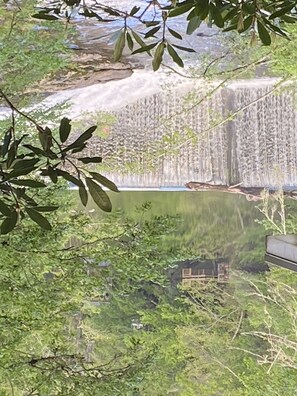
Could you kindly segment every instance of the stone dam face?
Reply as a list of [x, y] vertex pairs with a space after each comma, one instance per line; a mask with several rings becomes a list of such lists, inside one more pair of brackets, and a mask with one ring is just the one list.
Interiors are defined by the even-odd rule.
[[90, 154], [103, 154], [105, 166], [104, 174], [111, 178], [119, 187], [161, 187], [184, 186], [186, 182], [194, 181], [233, 185], [239, 183], [247, 187], [256, 186], [260, 187], [297, 186], [297, 157], [296, 96], [293, 90], [289, 88], [272, 92], [274, 86], [269, 80], [258, 82], [237, 82], [208, 95], [204, 89], [186, 90], [174, 89], [169, 92], [160, 92], [137, 100], [111, 112], [116, 121], [108, 129], [108, 136], [97, 140], [90, 149]]

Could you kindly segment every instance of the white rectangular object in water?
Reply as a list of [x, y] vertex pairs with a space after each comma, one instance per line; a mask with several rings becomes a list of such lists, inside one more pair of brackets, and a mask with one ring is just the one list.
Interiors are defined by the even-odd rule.
[[297, 235], [278, 235], [274, 236], [266, 236], [266, 250], [265, 261], [269, 263], [281, 266], [294, 271], [297, 271]]

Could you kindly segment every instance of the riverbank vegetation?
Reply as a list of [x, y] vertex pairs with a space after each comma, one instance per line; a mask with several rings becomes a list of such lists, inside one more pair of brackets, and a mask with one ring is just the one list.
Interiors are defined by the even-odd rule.
[[20, 96], [25, 93], [29, 93], [33, 86], [49, 75], [53, 75], [64, 68], [69, 65], [70, 61], [69, 51], [67, 47], [67, 38], [71, 33], [71, 28], [65, 32], [65, 26], [61, 23], [52, 24], [48, 22], [35, 20], [31, 18], [35, 8], [35, 1], [29, 0], [21, 4], [15, 3], [2, 4], [0, 10], [0, 34], [1, 38], [0, 65], [0, 70], [1, 88], [5, 93], [19, 102]]

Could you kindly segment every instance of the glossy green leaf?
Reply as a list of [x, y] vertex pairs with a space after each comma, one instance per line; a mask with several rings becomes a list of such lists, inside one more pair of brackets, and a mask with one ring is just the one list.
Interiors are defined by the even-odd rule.
[[132, 54], [135, 54], [145, 52], [149, 53], [151, 49], [153, 49], [158, 43], [159, 42], [154, 42], [156, 43], [153, 43], [149, 45], [145, 45], [145, 46], [138, 49], [133, 52]]
[[2, 200], [0, 200], [0, 212], [5, 216], [6, 216], [10, 217], [11, 213], [12, 213], [10, 207]]
[[221, 28], [225, 27], [224, 26], [224, 22], [221, 13], [217, 7], [212, 3], [210, 3], [210, 9], [214, 23], [215, 23], [215, 25]]
[[202, 20], [206, 19], [209, 13], [210, 9], [210, 5], [209, 0], [198, 0], [196, 5], [195, 8], [197, 14], [200, 18]]
[[19, 179], [17, 180], [12, 180], [9, 182], [15, 185], [28, 187], [33, 188], [42, 188], [47, 186], [42, 182], [34, 180], [28, 179]]
[[165, 47], [165, 43], [163, 42], [164, 41], [160, 42], [155, 51], [152, 64], [154, 72], [155, 70], [156, 72], [159, 68], [161, 64], [163, 57]]
[[192, 8], [193, 8], [193, 3], [188, 3], [190, 4], [186, 4], [179, 6], [175, 7], [173, 10], [169, 12], [168, 16], [171, 17], [175, 17], [183, 14], [187, 12]]
[[69, 173], [65, 171], [58, 169], [56, 171], [58, 176], [60, 176], [64, 178], [65, 180], [70, 182], [78, 186], [78, 187], [82, 187], [84, 186], [83, 182], [79, 179], [75, 177]]
[[85, 187], [79, 187], [79, 194], [81, 202], [84, 205], [82, 206], [86, 206], [88, 202], [88, 195], [87, 191]]
[[139, 6], [135, 6], [131, 9], [130, 14], [130, 16], [134, 16], [140, 9], [140, 7]]
[[119, 61], [121, 59], [124, 47], [125, 47], [125, 32], [126, 31], [122, 30], [115, 44], [114, 49], [114, 53], [113, 57], [115, 62]]
[[49, 166], [47, 170], [48, 172], [48, 176], [49, 176], [51, 180], [54, 184], [57, 183], [58, 177], [57, 178], [57, 173], [56, 169], [53, 168]]
[[182, 60], [173, 47], [169, 44], [167, 44], [167, 49], [169, 54], [173, 60], [178, 66], [183, 67], [184, 67], [184, 64]]
[[3, 143], [1, 150], [1, 154], [3, 158], [6, 154], [7, 154], [8, 150], [12, 137], [12, 127], [10, 127], [6, 132], [4, 136]]
[[67, 151], [75, 149], [80, 147], [84, 145], [85, 142], [89, 140], [92, 136], [94, 132], [97, 128], [97, 126], [93, 126], [89, 128], [82, 134], [72, 143], [64, 149], [63, 148], [63, 152], [67, 152]]
[[158, 27], [155, 27], [146, 33], [144, 37], [145, 39], [153, 36], [160, 30], [161, 26], [156, 26]]
[[193, 53], [197, 52], [195, 50], [191, 48], [178, 45], [174, 44], [171, 45], [174, 46], [174, 47], [186, 52], [190, 52]]
[[127, 30], [126, 36], [128, 47], [131, 50], [129, 51], [133, 51], [134, 45], [134, 43], [130, 33]]
[[276, 11], [269, 16], [269, 19], [274, 19], [280, 17], [284, 15], [288, 12], [292, 10], [295, 5], [296, 4], [292, 3]]
[[174, 30], [168, 27], [167, 28], [168, 30], [171, 35], [176, 38], [180, 40], [182, 40], [182, 38], [181, 34], [180, 34]]
[[188, 26], [187, 24], [187, 29], [186, 33], [189, 35], [190, 35], [201, 25], [202, 21], [198, 16], [196, 16], [192, 18], [189, 20]]
[[59, 129], [60, 141], [63, 143], [67, 140], [71, 131], [71, 126], [70, 122], [71, 120], [65, 117], [61, 120]]
[[31, 151], [35, 154], [39, 156], [44, 156], [46, 155], [44, 151], [41, 149], [37, 147], [33, 146], [29, 144], [24, 144], [23, 147], [24, 147]]
[[56, 206], [34, 206], [34, 210], [38, 211], [39, 212], [51, 212], [56, 210], [60, 207]]
[[98, 173], [94, 172], [90, 172], [90, 173], [94, 179], [102, 185], [115, 192], [119, 192], [119, 191], [116, 185], [111, 181], [104, 176]]
[[85, 164], [94, 163], [101, 163], [102, 161], [102, 157], [80, 157], [82, 158], [79, 158], [77, 159]]
[[52, 135], [52, 131], [47, 127], [43, 128], [39, 127], [37, 127], [39, 134], [39, 139], [43, 149], [46, 152], [52, 147], [53, 143]]
[[48, 220], [42, 215], [34, 208], [25, 207], [25, 209], [29, 217], [42, 228], [49, 231], [53, 228], [52, 227]]
[[20, 169], [33, 167], [39, 162], [39, 158], [36, 158], [32, 159], [24, 159], [16, 160], [13, 165], [12, 168], [16, 170]]
[[31, 17], [33, 18], [45, 20], [55, 20], [59, 19], [59, 17], [51, 14], [37, 13], [38, 14], [33, 14]]
[[1, 225], [0, 230], [1, 235], [3, 235], [7, 234], [12, 231], [15, 227], [17, 223], [18, 217], [18, 215], [16, 211], [14, 211], [10, 213], [10, 216], [5, 218]]
[[109, 212], [113, 209], [112, 208], [111, 202], [106, 192], [96, 183], [90, 178], [86, 178], [87, 187], [88, 187], [90, 194], [92, 197], [97, 206], [103, 210], [104, 211]]
[[271, 38], [269, 33], [264, 25], [258, 20], [257, 22], [258, 32], [259, 36], [261, 40], [264, 45], [270, 45], [271, 43]]
[[146, 44], [137, 33], [133, 30], [132, 29], [132, 34], [134, 39], [140, 46], [141, 47], [145, 47], [146, 45]]

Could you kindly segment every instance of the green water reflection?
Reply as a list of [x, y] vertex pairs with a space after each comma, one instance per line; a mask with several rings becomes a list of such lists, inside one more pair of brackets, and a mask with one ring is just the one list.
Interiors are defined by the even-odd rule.
[[[141, 214], [136, 209], [147, 202], [151, 202], [151, 209], [145, 213], [145, 217], [169, 215], [177, 216], [175, 233], [166, 237], [166, 243], [179, 248], [185, 257], [197, 257], [209, 259], [220, 257], [228, 257], [233, 266], [240, 268], [260, 268], [264, 263], [263, 259], [265, 246], [265, 229], [254, 220], [262, 217], [254, 202], [247, 201], [245, 197], [223, 193], [191, 192], [122, 191], [118, 194], [114, 193], [110, 194], [113, 205], [114, 211], [121, 211], [138, 221]], [[94, 216], [99, 218], [104, 215], [91, 201], [86, 210], [92, 210]]]

